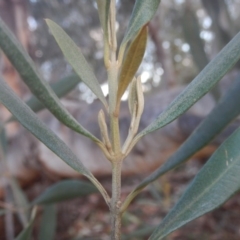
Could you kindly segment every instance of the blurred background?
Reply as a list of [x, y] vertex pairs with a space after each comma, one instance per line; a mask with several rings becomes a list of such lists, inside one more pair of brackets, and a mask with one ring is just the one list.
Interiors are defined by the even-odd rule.
[[[240, 0], [162, 0], [156, 15], [149, 25], [149, 36], [146, 54], [138, 72], [141, 76], [146, 99], [144, 112], [140, 128], [142, 129], [155, 119], [161, 112], [231, 39], [240, 29]], [[43, 78], [51, 84], [75, 73], [65, 60], [55, 41], [49, 32], [44, 19], [49, 18], [61, 25], [77, 44], [92, 67], [107, 97], [108, 91], [106, 81], [107, 77], [103, 62], [103, 37], [99, 22], [96, 2], [92, 0], [0, 0], [0, 16], [16, 36], [34, 61]], [[166, 127], [142, 139], [133, 150], [123, 167], [123, 197], [125, 197], [138, 182], [163, 163], [184, 141], [211, 110], [239, 74], [240, 64], [239, 62], [212, 91], [191, 108], [188, 112]], [[144, 190], [130, 207], [123, 220], [123, 235], [133, 234], [128, 239], [147, 239], [152, 230], [161, 220], [179, 198], [190, 181], [213, 152], [236, 127], [236, 121], [222, 134], [185, 165], [168, 174]], [[8, 170], [1, 166], [0, 173], [3, 177], [7, 171], [16, 178], [30, 200], [37, 196], [48, 186], [64, 178], [79, 178], [80, 176], [63, 163], [18, 124], [14, 122], [7, 127], [8, 145]], [[107, 208], [98, 193], [88, 197], [67, 202], [58, 205], [58, 219], [56, 239], [109, 239], [109, 217]], [[171, 240], [209, 239], [214, 240], [240, 239], [240, 232], [238, 227], [240, 223], [240, 197], [236, 196], [221, 208], [198, 219], [173, 233], [166, 239]], [[110, 166], [94, 144], [63, 126], [44, 109], [38, 116], [67, 143], [85, 164], [100, 180], [110, 192], [111, 187]], [[86, 127], [98, 137], [97, 114], [101, 106], [84, 83], [80, 83], [72, 92], [62, 99], [63, 105]], [[5, 80], [23, 100], [27, 100], [31, 94], [5, 56], [0, 53], [0, 70]], [[123, 38], [135, 0], [117, 0], [117, 25], [118, 43]], [[7, 230], [17, 234], [21, 228], [17, 219], [13, 218], [7, 228], [5, 216], [0, 216], [0, 239], [12, 240], [8, 237]], [[126, 137], [130, 120], [126, 102], [127, 92], [123, 98], [121, 121], [121, 130], [122, 140]], [[0, 208], [11, 205], [11, 196], [6, 197], [4, 176], [0, 181]], [[6, 120], [11, 114], [1, 105], [0, 121]], [[34, 232], [37, 236], [38, 226], [37, 222]]]

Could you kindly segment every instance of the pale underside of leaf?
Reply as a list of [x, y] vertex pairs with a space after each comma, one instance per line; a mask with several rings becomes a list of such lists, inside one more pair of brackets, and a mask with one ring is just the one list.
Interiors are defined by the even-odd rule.
[[158, 240], [162, 239], [170, 233], [194, 219], [216, 208], [221, 205], [226, 201], [240, 189], [240, 150], [239, 146], [240, 138], [240, 127], [226, 140], [212, 156], [195, 178], [174, 208], [170, 212], [164, 219], [162, 223], [158, 226], [150, 238], [150, 240]]
[[48, 19], [47, 21], [46, 19], [47, 24], [51, 31], [54, 37], [62, 51], [65, 57], [72, 67], [82, 80], [103, 103], [105, 107], [107, 107], [107, 103], [100, 86], [93, 72], [93, 71], [88, 64], [82, 53], [80, 49], [61, 27], [52, 21]]
[[9, 59], [13, 65], [19, 73], [23, 80], [30, 89], [35, 96], [45, 105], [47, 109], [51, 111], [54, 116], [60, 121], [73, 130], [90, 138], [96, 142], [100, 141], [95, 137], [92, 134], [82, 127], [64, 107], [56, 95], [46, 81], [43, 80], [37, 70], [33, 62], [29, 56], [14, 36], [1, 19], [0, 20], [0, 47]]
[[158, 129], [163, 127], [174, 120], [186, 111], [212, 88], [234, 65], [238, 61], [240, 57], [240, 33], [238, 33], [223, 49], [199, 74], [186, 88], [167, 108], [167, 109], [160, 114], [156, 120], [141, 132], [137, 135], [136, 139], [139, 139], [143, 136]]
[[130, 46], [123, 63], [120, 73], [119, 78], [119, 82], [117, 96], [117, 101], [120, 102], [122, 96], [129, 85], [133, 79], [142, 61], [145, 52], [147, 41], [147, 35], [148, 31], [147, 30], [147, 26], [144, 26], [139, 33]]

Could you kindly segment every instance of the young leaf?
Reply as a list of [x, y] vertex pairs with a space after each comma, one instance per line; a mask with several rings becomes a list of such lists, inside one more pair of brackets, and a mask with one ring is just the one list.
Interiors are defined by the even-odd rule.
[[138, 69], [142, 61], [145, 52], [147, 40], [147, 26], [144, 26], [130, 46], [125, 59], [124, 61], [120, 72], [118, 90], [117, 95], [117, 99], [118, 103], [120, 102], [121, 98], [131, 81], [133, 80], [134, 76]]
[[63, 141], [58, 138], [56, 134], [46, 127], [46, 125], [41, 121], [39, 119], [31, 110], [8, 86], [0, 77], [0, 101], [16, 118], [20, 123], [34, 135], [50, 149], [58, 156], [75, 170], [81, 173], [89, 178], [92, 178], [92, 174], [87, 170], [79, 160], [67, 146]]
[[141, 132], [140, 132], [136, 138], [136, 141], [145, 135], [158, 129], [163, 127], [175, 119], [187, 110], [203, 96], [229, 71], [240, 58], [240, 33], [238, 33], [221, 51], [199, 74], [186, 88], [167, 108], [167, 109], [160, 114], [156, 120]]
[[104, 34], [104, 39], [107, 40], [108, 40], [108, 22], [109, 14], [110, 2], [112, 1], [108, 0], [97, 0], [98, 9], [99, 17]]
[[221, 205], [226, 201], [240, 189], [240, 177], [239, 173], [240, 169], [240, 150], [239, 146], [240, 138], [240, 127], [226, 140], [212, 156], [195, 178], [181, 198], [175, 206], [164, 219], [160, 225], [156, 229], [151, 236], [149, 240], [158, 240], [162, 239], [170, 233], [194, 219], [216, 208]]
[[135, 196], [139, 194], [143, 188], [157, 179], [169, 171], [186, 161], [198, 151], [208, 144], [214, 137], [218, 134], [234, 119], [240, 114], [240, 107], [239, 109], [240, 101], [240, 74], [222, 99], [219, 102], [212, 111], [202, 122], [197, 128], [189, 137], [180, 147], [166, 162], [147, 177], [130, 193], [126, 200], [126, 203], [129, 204]]
[[160, 0], [136, 0], [135, 4], [126, 33], [120, 47], [120, 55], [122, 55], [129, 41], [133, 39], [142, 28], [145, 25], [151, 20], [158, 8], [158, 6], [160, 2]]
[[76, 180], [64, 180], [53, 185], [48, 188], [39, 196], [32, 202], [33, 205], [52, 204], [84, 196], [97, 192], [97, 189], [90, 183], [82, 181]]
[[100, 86], [92, 70], [88, 64], [80, 50], [80, 49], [66, 33], [61, 27], [52, 21], [48, 19], [47, 21], [46, 19], [47, 24], [51, 31], [54, 37], [66, 58], [75, 71], [86, 85], [90, 88], [95, 95], [101, 100], [103, 104], [107, 107], [107, 103]]
[[80, 125], [73, 117], [63, 106], [60, 101], [55, 94], [46, 81], [43, 80], [35, 67], [33, 62], [23, 48], [16, 39], [15, 37], [0, 18], [0, 47], [9, 59], [21, 76], [23, 80], [30, 89], [35, 96], [49, 109], [56, 118], [70, 128], [79, 133], [90, 138], [94, 141], [98, 142], [100, 141], [89, 132]]
[[44, 210], [42, 216], [41, 222], [40, 225], [39, 236], [38, 240], [54, 240], [55, 230], [56, 232], [57, 216], [57, 210], [55, 205], [46, 205], [48, 206], [44, 206]]

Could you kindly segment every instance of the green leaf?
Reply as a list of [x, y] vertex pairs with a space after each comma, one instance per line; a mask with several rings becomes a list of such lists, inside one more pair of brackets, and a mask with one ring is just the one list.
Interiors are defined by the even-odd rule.
[[54, 240], [55, 233], [56, 229], [57, 219], [57, 210], [55, 205], [46, 205], [48, 206], [44, 206], [44, 210], [42, 216], [41, 222], [40, 225], [39, 236], [38, 240]]
[[167, 108], [167, 109], [160, 114], [156, 120], [141, 132], [137, 135], [136, 139], [139, 139], [143, 136], [158, 129], [163, 127], [175, 119], [187, 110], [203, 96], [229, 71], [240, 58], [240, 33], [238, 33], [221, 51], [199, 74], [185, 89]]
[[18, 216], [23, 226], [26, 227], [30, 219], [30, 213], [28, 209], [29, 205], [28, 199], [16, 180], [12, 177], [10, 180], [10, 184], [12, 191], [14, 199], [14, 202], [17, 207], [18, 208], [23, 210], [19, 212], [18, 211]]
[[160, 167], [154, 172], [141, 182], [141, 184], [134, 191], [139, 191], [158, 178], [167, 172], [175, 168], [181, 164], [186, 161], [197, 152], [205, 146], [218, 134], [234, 119], [240, 114], [240, 107], [239, 109], [240, 101], [240, 74], [222, 99], [219, 102], [212, 111], [202, 122], [189, 137], [171, 157]]
[[56, 118], [67, 126], [75, 131], [88, 137], [97, 142], [100, 141], [89, 132], [85, 129], [76, 121], [71, 114], [69, 114], [46, 81], [43, 80], [35, 67], [33, 62], [23, 48], [16, 39], [14, 35], [10, 31], [0, 18], [0, 47], [9, 59], [21, 76], [23, 80], [30, 89], [35, 96], [49, 109]]
[[109, 16], [110, 2], [112, 1], [108, 0], [97, 0], [98, 9], [99, 17], [104, 34], [104, 37], [105, 41], [108, 41], [108, 20]]
[[66, 180], [57, 183], [53, 185], [48, 188], [38, 197], [34, 200], [32, 204], [39, 204], [37, 205], [46, 204], [51, 204], [60, 202], [72, 199], [79, 197], [82, 197], [97, 192], [97, 189], [90, 183], [82, 181], [76, 180]]
[[[68, 77], [67, 77], [60, 80], [59, 81], [49, 85], [51, 86], [51, 87], [57, 96], [60, 98], [66, 95], [67, 94], [77, 86], [81, 81], [81, 79], [77, 76], [73, 75]], [[33, 94], [26, 103], [34, 112], [38, 112], [45, 108], [45, 107]], [[14, 119], [16, 118], [12, 117], [6, 122], [10, 123], [9, 122], [16, 120]]]
[[216, 208], [221, 205], [226, 201], [240, 189], [240, 150], [239, 146], [240, 138], [240, 127], [219, 147], [195, 178], [181, 198], [175, 206], [163, 220], [161, 224], [155, 230], [149, 240], [158, 240], [162, 239], [170, 233], [194, 219]]
[[138, 33], [142, 28], [145, 25], [150, 21], [156, 12], [157, 11], [160, 0], [136, 0], [135, 4], [126, 33], [122, 42], [121, 47], [121, 48], [125, 48], [128, 42], [134, 38], [135, 38]]
[[148, 32], [147, 30], [147, 26], [144, 26], [130, 46], [127, 53], [120, 72], [119, 78], [119, 82], [117, 96], [117, 101], [120, 102], [121, 98], [131, 81], [133, 80], [134, 76], [138, 69], [142, 61], [145, 52], [147, 40], [147, 36]]
[[8, 211], [4, 209], [0, 209], [0, 217], [4, 216], [7, 212]]
[[5, 128], [1, 124], [0, 122], [0, 159], [4, 159], [5, 154], [6, 156], [7, 148], [7, 141]]
[[33, 227], [34, 222], [36, 215], [36, 209], [35, 207], [32, 211], [32, 214], [31, 219], [26, 228], [23, 229], [21, 233], [20, 231], [20, 234], [14, 239], [17, 240], [30, 240], [31, 238]]
[[46, 22], [59, 46], [61, 49], [64, 55], [72, 67], [82, 80], [92, 91], [102, 102], [105, 106], [106, 107], [107, 107], [107, 103], [100, 86], [92, 70], [88, 64], [80, 50], [80, 49], [73, 41], [65, 32], [61, 27], [52, 21], [48, 19], [47, 18]]
[[41, 121], [39, 119], [25, 103], [17, 96], [15, 94], [4, 81], [0, 77], [0, 102], [15, 116], [18, 121], [36, 137], [42, 142], [58, 156], [70, 166], [77, 171], [81, 173], [89, 178], [93, 178], [92, 174], [85, 167], [64, 142], [58, 138], [56, 134], [54, 133]]
[[166, 162], [147, 177], [130, 193], [123, 204], [124, 210], [134, 198], [148, 185], [163, 175], [167, 172], [177, 167], [186, 161], [198, 151], [208, 144], [214, 137], [218, 134], [234, 119], [240, 114], [240, 107], [239, 109], [240, 101], [240, 74], [225, 95], [219, 102], [212, 111], [201, 123], [189, 137], [180, 147]]

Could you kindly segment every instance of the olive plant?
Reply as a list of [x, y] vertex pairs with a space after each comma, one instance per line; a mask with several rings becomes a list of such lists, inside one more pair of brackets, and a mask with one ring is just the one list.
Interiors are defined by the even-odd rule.
[[[116, 32], [116, 0], [97, 0], [100, 22], [103, 30], [104, 48], [104, 63], [108, 74], [109, 94], [108, 102], [104, 96], [99, 83], [91, 68], [85, 59], [79, 48], [60, 26], [50, 20], [45, 21], [63, 53], [77, 75], [60, 81], [54, 86], [49, 85], [38, 72], [33, 62], [3, 22], [0, 19], [0, 47], [12, 63], [34, 96], [25, 104], [0, 77], [0, 101], [14, 116], [4, 123], [2, 128], [11, 121], [17, 120], [28, 130], [71, 167], [89, 179], [94, 184], [73, 180], [61, 182], [51, 187], [31, 203], [28, 203], [28, 209], [38, 205], [46, 205], [46, 211], [55, 213], [55, 209], [49, 205], [64, 200], [85, 195], [94, 192], [98, 189], [109, 207], [111, 218], [111, 240], [121, 240], [121, 218], [130, 203], [141, 191], [146, 186], [164, 174], [186, 161], [195, 153], [206, 145], [234, 119], [240, 114], [240, 78], [238, 77], [226, 94], [217, 104], [213, 110], [178, 150], [161, 166], [145, 179], [122, 201], [121, 196], [121, 168], [123, 162], [135, 145], [142, 137], [167, 125], [186, 111], [215, 86], [240, 58], [240, 32], [236, 35], [165, 110], [148, 126], [142, 131], [137, 131], [144, 108], [144, 98], [140, 76], [135, 75], [142, 61], [145, 52], [148, 34], [148, 24], [157, 10], [160, 0], [136, 0], [132, 14], [122, 42], [118, 46]], [[214, 209], [222, 204], [240, 189], [240, 150], [239, 146], [240, 138], [240, 128], [238, 128], [216, 151], [194, 179], [181, 198], [151, 235], [150, 240], [162, 239], [170, 233], [190, 221]], [[34, 114], [45, 106], [58, 120], [76, 132], [90, 138], [102, 151], [112, 166], [112, 191], [111, 197], [101, 184], [61, 139], [54, 133]], [[103, 107], [98, 114], [98, 122], [101, 133], [101, 140], [95, 136], [81, 125], [66, 109], [61, 103], [59, 98], [75, 87], [80, 81], [84, 82], [92, 91], [102, 103]], [[131, 119], [128, 135], [123, 144], [120, 140], [119, 117], [120, 111], [121, 99], [127, 88], [129, 92], [128, 102]], [[17, 238], [22, 240], [30, 239], [36, 208], [33, 212], [23, 230]], [[53, 239], [53, 234], [43, 235], [40, 239]], [[109, 118], [109, 127], [107, 122], [105, 118]], [[43, 223], [46, 221], [43, 213]], [[49, 223], [54, 223], [54, 218]]]

